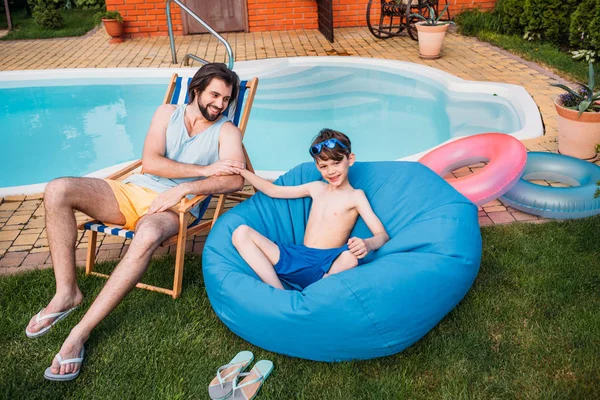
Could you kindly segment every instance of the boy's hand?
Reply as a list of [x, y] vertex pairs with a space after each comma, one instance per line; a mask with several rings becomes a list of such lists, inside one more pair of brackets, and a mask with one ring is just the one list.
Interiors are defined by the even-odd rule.
[[238, 174], [235, 169], [245, 168], [245, 164], [238, 161], [232, 160], [219, 160], [208, 167], [210, 176], [218, 176]]
[[367, 244], [365, 240], [355, 237], [353, 237], [348, 240], [348, 246], [350, 251], [353, 255], [359, 259], [364, 258], [370, 251]]

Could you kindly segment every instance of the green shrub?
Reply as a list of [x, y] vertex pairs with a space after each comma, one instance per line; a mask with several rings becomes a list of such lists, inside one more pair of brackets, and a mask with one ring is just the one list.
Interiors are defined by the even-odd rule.
[[495, 11], [497, 16], [499, 25], [501, 28], [501, 33], [522, 35], [524, 33], [523, 26], [520, 21], [521, 16], [523, 13], [523, 0], [498, 0], [495, 7]]
[[105, 6], [105, 1], [103, 0], [74, 0], [75, 5], [76, 4], [77, 8], [84, 9], [97, 9], [104, 8]]
[[32, 9], [32, 15], [35, 22], [40, 27], [48, 29], [58, 29], [64, 26], [64, 20], [58, 8], [62, 5], [62, 0], [30, 0], [30, 5]]
[[102, 10], [93, 15], [93, 19], [95, 24], [98, 25], [102, 22], [102, 19], [114, 19], [118, 21], [119, 22], [123, 22], [123, 20], [121, 14], [117, 11], [110, 11]]
[[571, 22], [571, 16], [575, 11], [581, 0], [525, 0], [523, 13], [520, 19], [520, 23], [524, 26], [525, 38], [532, 40], [536, 40], [540, 39], [546, 41], [559, 45], [568, 45], [568, 36], [564, 34], [569, 30]]
[[588, 30], [589, 31], [591, 47], [598, 53], [600, 53], [600, 0], [597, 1], [594, 14], [590, 16], [592, 19], [590, 22]]
[[569, 33], [569, 41], [572, 46], [577, 49], [593, 49], [591, 42], [590, 27], [596, 8], [600, 4], [600, 0], [583, 0], [571, 17], [571, 21]]
[[474, 36], [483, 31], [494, 32], [498, 32], [500, 28], [499, 20], [495, 12], [484, 12], [477, 10], [468, 10], [459, 14], [455, 17], [455, 21], [458, 27], [460, 33], [469, 36]]

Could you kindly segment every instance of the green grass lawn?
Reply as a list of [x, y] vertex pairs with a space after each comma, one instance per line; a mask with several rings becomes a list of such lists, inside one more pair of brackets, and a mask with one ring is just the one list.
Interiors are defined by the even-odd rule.
[[[217, 369], [239, 351], [246, 349], [253, 351], [256, 360], [266, 358], [275, 362], [275, 368], [259, 395], [259, 399], [482, 399], [505, 398], [546, 399], [600, 399], [600, 245], [598, 241], [600, 217], [583, 220], [537, 224], [516, 224], [483, 229], [484, 250], [481, 271], [472, 289], [460, 305], [424, 338], [400, 354], [375, 360], [332, 364], [293, 359], [254, 347], [230, 332], [213, 313], [204, 289], [199, 257], [187, 256], [183, 296], [175, 301], [164, 295], [135, 289], [124, 301], [94, 332], [87, 345], [86, 359], [80, 376], [72, 383], [47, 382], [42, 374], [71, 328], [82, 315], [105, 282], [100, 278], [80, 276], [80, 285], [86, 299], [83, 307], [56, 326], [49, 334], [37, 339], [26, 339], [24, 329], [30, 317], [50, 299], [55, 287], [51, 271], [38, 271], [0, 279], [0, 301], [2, 313], [0, 328], [0, 393], [7, 399], [25, 398], [118, 399], [141, 398], [206, 398], [207, 386]], [[168, 283], [173, 263], [172, 257], [154, 261], [145, 281]]]
[[[18, 10], [12, 14], [12, 23], [15, 28], [5, 36], [0, 39], [1, 40], [36, 39], [81, 36], [85, 34], [94, 28], [92, 17], [98, 10], [69, 9], [61, 11], [65, 24], [63, 28], [55, 30], [42, 28], [38, 27], [32, 18], [27, 18], [25, 10]], [[5, 13], [0, 14], [0, 29], [6, 29], [7, 25]]]
[[[502, 34], [500, 22], [493, 13], [470, 10], [456, 16], [456, 21], [459, 33], [469, 36], [474, 36], [481, 40], [502, 48], [527, 60], [542, 64], [546, 67], [571, 80], [588, 83], [588, 64], [584, 61], [572, 59], [572, 54], [554, 44], [537, 41], [529, 41], [518, 35]], [[600, 68], [596, 68], [596, 83], [600, 82]]]

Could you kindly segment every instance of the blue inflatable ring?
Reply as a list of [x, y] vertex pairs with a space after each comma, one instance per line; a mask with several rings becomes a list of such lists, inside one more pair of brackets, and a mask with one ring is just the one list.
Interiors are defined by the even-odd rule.
[[[203, 276], [209, 299], [216, 314], [229, 329], [242, 338], [262, 348], [291, 356], [321, 361], [336, 361], [373, 358], [397, 353], [420, 339], [457, 305], [469, 290], [478, 272], [481, 255], [481, 239], [476, 207], [427, 167], [415, 162], [380, 162], [376, 163], [357, 163], [350, 169], [349, 178], [353, 186], [364, 190], [375, 212], [383, 222], [392, 239], [378, 251], [369, 254], [364, 265], [320, 280], [301, 291], [276, 289], [262, 282], [241, 258], [231, 243], [232, 232], [241, 224], [247, 224], [272, 240], [282, 243], [302, 243], [311, 204], [311, 198], [289, 200], [273, 199], [259, 193], [221, 216], [208, 237], [203, 253]], [[322, 178], [312, 162], [295, 167], [275, 182], [280, 185], [297, 185]], [[359, 219], [351, 235], [365, 238], [372, 236], [364, 222]]]
[[[596, 182], [600, 181], [600, 166], [577, 158], [558, 154], [542, 152], [530, 152], [527, 157], [527, 161], [523, 176], [514, 187], [500, 198], [503, 203], [521, 211], [548, 218], [563, 219], [581, 218], [595, 215], [600, 213], [600, 198], [594, 198], [596, 187]], [[560, 182], [573, 187], [557, 187], [543, 186], [532, 183], [527, 180], [547, 180]]]

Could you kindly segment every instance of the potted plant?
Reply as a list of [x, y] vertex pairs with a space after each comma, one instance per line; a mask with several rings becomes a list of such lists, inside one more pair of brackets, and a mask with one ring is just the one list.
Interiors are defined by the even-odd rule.
[[123, 41], [120, 37], [123, 31], [123, 19], [118, 11], [109, 11], [103, 10], [95, 14], [93, 18], [95, 23], [98, 24], [102, 22], [104, 26], [107, 33], [114, 39], [111, 42]]
[[446, 32], [451, 24], [455, 23], [452, 21], [439, 21], [448, 8], [450, 2], [447, 2], [446, 5], [440, 14], [436, 17], [434, 8], [428, 4], [427, 7], [429, 11], [428, 18], [418, 13], [413, 13], [409, 15], [409, 18], [415, 17], [422, 20], [422, 21], [415, 23], [418, 32], [419, 52], [419, 57], [426, 59], [435, 59], [440, 57], [441, 49]]
[[558, 96], [555, 101], [555, 105], [558, 115], [558, 148], [560, 153], [582, 159], [590, 160], [595, 158], [598, 150], [597, 146], [600, 142], [600, 92], [594, 93], [595, 80], [593, 65], [590, 61], [588, 84], [578, 83], [577, 89], [572, 89], [564, 85], [556, 83], [550, 85], [563, 89], [567, 92]]

